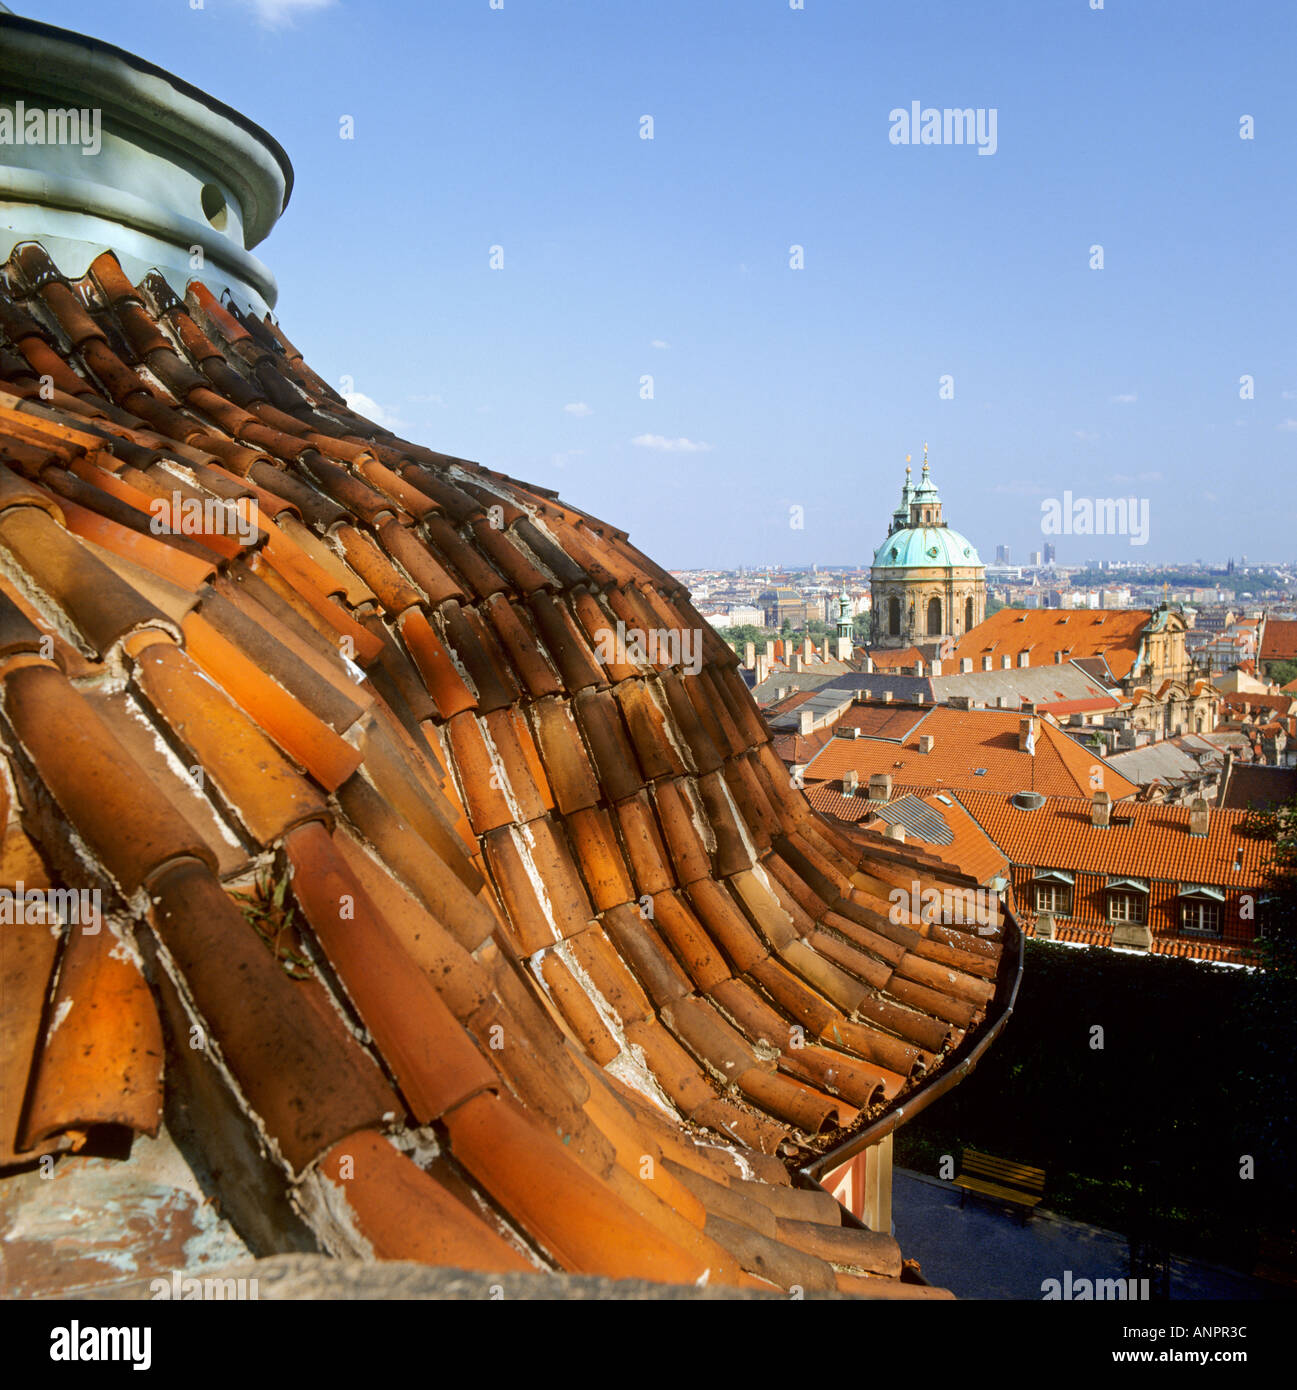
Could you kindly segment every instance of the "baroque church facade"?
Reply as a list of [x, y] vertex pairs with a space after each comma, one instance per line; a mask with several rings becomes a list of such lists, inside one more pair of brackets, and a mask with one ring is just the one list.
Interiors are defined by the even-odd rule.
[[944, 522], [939, 491], [931, 479], [925, 444], [921, 481], [913, 486], [908, 461], [900, 505], [893, 514], [887, 537], [874, 554], [871, 571], [872, 620], [870, 645], [885, 648], [940, 645], [947, 638], [953, 642], [984, 620], [986, 601], [985, 567], [972, 543]]

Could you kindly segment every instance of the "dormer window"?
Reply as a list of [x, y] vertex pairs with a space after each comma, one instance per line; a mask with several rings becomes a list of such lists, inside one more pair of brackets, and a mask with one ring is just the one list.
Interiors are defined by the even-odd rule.
[[1112, 878], [1106, 884], [1107, 902], [1107, 920], [1111, 923], [1127, 923], [1143, 925], [1147, 922], [1148, 886], [1142, 879]]
[[1067, 917], [1072, 916], [1074, 880], [1072, 875], [1063, 871], [1044, 869], [1037, 871], [1033, 885], [1036, 913], [1047, 912], [1056, 917]]
[[1180, 929], [1182, 934], [1195, 936], [1218, 937], [1222, 934], [1222, 911], [1226, 895], [1220, 890], [1206, 885], [1187, 885], [1182, 888], [1180, 896]]

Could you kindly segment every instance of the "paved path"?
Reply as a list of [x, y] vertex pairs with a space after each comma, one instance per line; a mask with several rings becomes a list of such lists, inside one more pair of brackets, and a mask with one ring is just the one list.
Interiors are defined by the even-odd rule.
[[[1127, 1243], [1123, 1235], [1040, 1211], [1024, 1227], [1015, 1216], [989, 1204], [970, 1199], [961, 1211], [959, 1188], [900, 1167], [894, 1171], [893, 1202], [894, 1233], [906, 1257], [919, 1260], [924, 1278], [961, 1298], [1041, 1300], [1043, 1280], [1059, 1279], [1070, 1269], [1073, 1280], [1127, 1278]], [[1221, 1268], [1175, 1258], [1172, 1265], [1171, 1299], [1254, 1299], [1293, 1298], [1294, 1290]]]

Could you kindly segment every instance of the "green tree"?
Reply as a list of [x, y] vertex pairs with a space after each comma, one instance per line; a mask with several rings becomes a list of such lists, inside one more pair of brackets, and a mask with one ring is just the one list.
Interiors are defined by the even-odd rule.
[[1277, 661], [1269, 664], [1269, 679], [1278, 685], [1283, 686], [1297, 679], [1297, 661]]

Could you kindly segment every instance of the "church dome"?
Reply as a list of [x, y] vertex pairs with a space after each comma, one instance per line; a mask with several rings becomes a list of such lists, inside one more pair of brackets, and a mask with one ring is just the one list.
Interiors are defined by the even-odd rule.
[[902, 570], [936, 566], [944, 568], [982, 563], [972, 541], [945, 525], [918, 525], [894, 532], [874, 551], [873, 566], [875, 570]]
[[874, 569], [983, 566], [972, 543], [959, 533], [946, 526], [942, 519], [939, 489], [931, 479], [925, 443], [921, 479], [917, 486], [911, 485], [908, 461], [901, 505], [893, 514], [887, 538], [874, 554]]
[[983, 564], [971, 542], [958, 532], [946, 526], [904, 528], [889, 535], [874, 553], [873, 568], [959, 567], [979, 566]]

